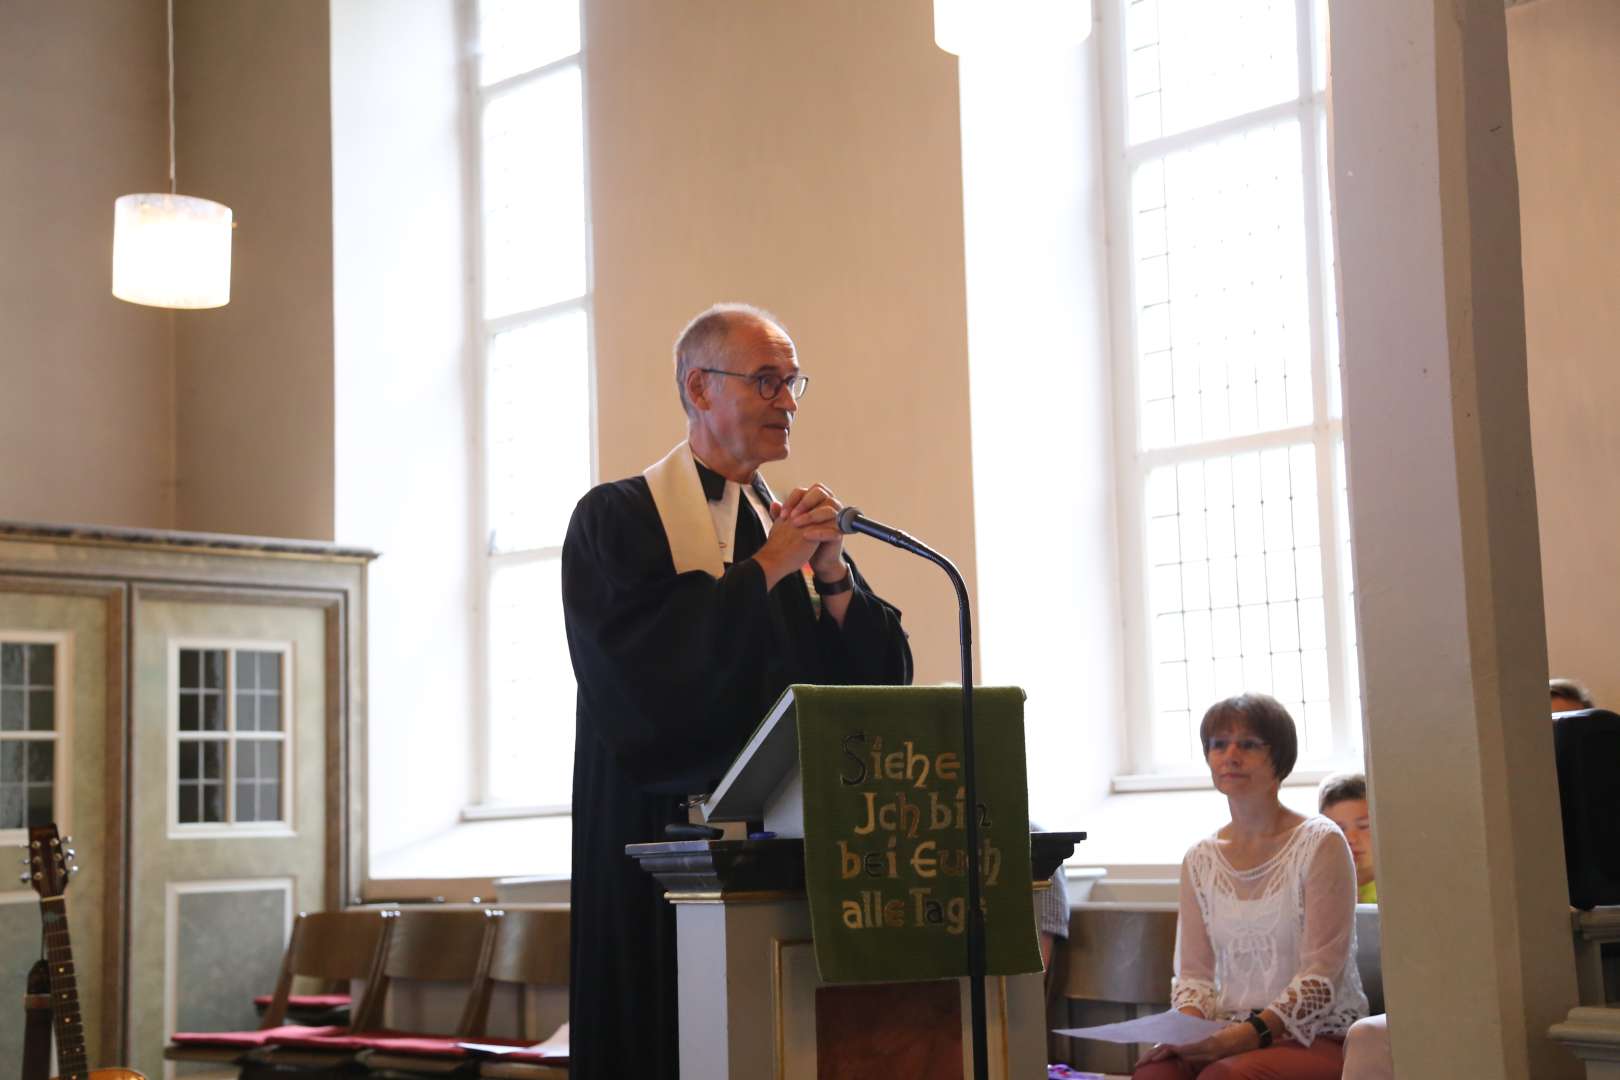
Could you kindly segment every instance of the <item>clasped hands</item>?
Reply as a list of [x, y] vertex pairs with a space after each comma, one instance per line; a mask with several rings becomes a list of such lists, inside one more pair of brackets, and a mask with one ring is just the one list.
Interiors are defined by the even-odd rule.
[[849, 572], [843, 561], [843, 535], [837, 527], [836, 518], [844, 505], [823, 485], [818, 483], [794, 489], [782, 500], [771, 504], [770, 511], [773, 523], [766, 541], [754, 558], [766, 572], [767, 588], [807, 563], [819, 580], [830, 583], [840, 580]]

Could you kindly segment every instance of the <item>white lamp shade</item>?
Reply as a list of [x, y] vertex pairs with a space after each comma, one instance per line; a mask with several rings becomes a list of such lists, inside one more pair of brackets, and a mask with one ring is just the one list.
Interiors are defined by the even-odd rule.
[[998, 54], [1002, 55], [1065, 49], [1079, 44], [1089, 36], [1092, 23], [1092, 0], [934, 0], [934, 30], [936, 43], [942, 50], [957, 55]]
[[232, 212], [229, 207], [207, 199], [163, 193], [128, 194], [116, 199], [112, 290], [114, 297], [134, 303], [167, 308], [196, 309], [225, 306], [230, 299]]

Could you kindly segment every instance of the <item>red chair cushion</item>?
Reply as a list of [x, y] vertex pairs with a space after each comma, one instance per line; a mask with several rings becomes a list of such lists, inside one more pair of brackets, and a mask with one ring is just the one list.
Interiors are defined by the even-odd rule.
[[246, 1031], [218, 1032], [178, 1032], [171, 1036], [170, 1042], [177, 1045], [219, 1046], [254, 1048], [287, 1038], [331, 1036], [341, 1034], [344, 1029], [339, 1026], [284, 1025], [279, 1027]]
[[[344, 993], [327, 994], [289, 995], [287, 1001], [288, 1007], [311, 1008], [337, 1008], [352, 1004], [351, 995]], [[273, 995], [265, 994], [254, 997], [255, 1006], [268, 1006], [273, 999]]]

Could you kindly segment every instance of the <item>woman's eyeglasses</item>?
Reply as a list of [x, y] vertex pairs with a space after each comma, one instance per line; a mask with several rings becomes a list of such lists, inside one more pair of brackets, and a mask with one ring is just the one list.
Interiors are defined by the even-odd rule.
[[1209, 738], [1207, 745], [1209, 754], [1221, 753], [1234, 746], [1240, 751], [1246, 754], [1256, 754], [1266, 749], [1268, 745], [1265, 741], [1251, 737], [1230, 738], [1221, 736]]

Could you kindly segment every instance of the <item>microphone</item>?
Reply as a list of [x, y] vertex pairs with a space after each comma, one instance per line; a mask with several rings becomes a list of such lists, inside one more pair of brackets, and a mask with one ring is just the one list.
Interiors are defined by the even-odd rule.
[[857, 506], [847, 506], [837, 514], [836, 523], [839, 531], [844, 534], [861, 533], [890, 544], [937, 561], [940, 557], [936, 552], [898, 528], [880, 523], [863, 515]]
[[[965, 583], [954, 564], [946, 557], [897, 528], [866, 518], [857, 507], [849, 506], [840, 511], [835, 521], [842, 534], [862, 533], [925, 558], [942, 568], [950, 579], [958, 599], [962, 697], [962, 773], [967, 806], [978, 807], [973, 709], [973, 679], [970, 606]], [[987, 1000], [985, 991], [986, 947], [984, 918], [981, 903], [980, 838], [977, 811], [966, 814], [967, 896], [968, 919], [967, 938], [974, 1078], [980, 1080], [988, 1076]]]

